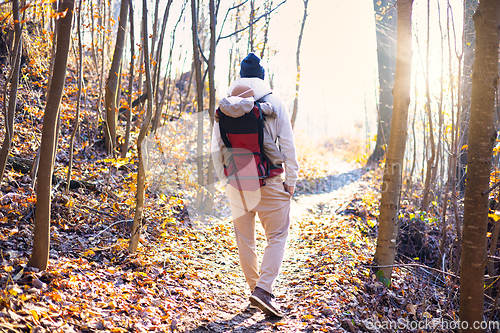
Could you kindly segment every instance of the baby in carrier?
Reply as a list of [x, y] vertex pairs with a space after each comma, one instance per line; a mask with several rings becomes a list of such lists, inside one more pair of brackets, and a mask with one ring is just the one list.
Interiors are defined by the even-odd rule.
[[[231, 96], [223, 98], [220, 102], [219, 105], [220, 110], [227, 116], [234, 118], [240, 117], [253, 110], [255, 101], [255, 95], [253, 90], [247, 86], [243, 85], [236, 85], [232, 91]], [[269, 133], [264, 126], [263, 135], [263, 147], [264, 153], [273, 165], [278, 165], [284, 162], [284, 157]], [[260, 105], [262, 113], [266, 118], [276, 118], [276, 113], [273, 106], [267, 102], [262, 102]], [[218, 121], [218, 117], [216, 115], [216, 121]]]

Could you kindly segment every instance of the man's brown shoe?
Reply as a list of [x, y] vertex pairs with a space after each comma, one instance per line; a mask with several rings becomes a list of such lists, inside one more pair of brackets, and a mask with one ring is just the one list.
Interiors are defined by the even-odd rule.
[[256, 287], [249, 299], [250, 303], [262, 310], [266, 315], [278, 317], [282, 317], [284, 316], [272, 303], [271, 298], [272, 298], [270, 293], [266, 291], [259, 287]]

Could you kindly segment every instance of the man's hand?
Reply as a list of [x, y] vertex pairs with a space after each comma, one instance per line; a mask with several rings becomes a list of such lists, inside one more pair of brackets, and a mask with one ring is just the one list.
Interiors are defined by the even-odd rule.
[[295, 188], [295, 186], [290, 186], [284, 183], [284, 185], [285, 191], [289, 193], [291, 197], [292, 196], [293, 196]]

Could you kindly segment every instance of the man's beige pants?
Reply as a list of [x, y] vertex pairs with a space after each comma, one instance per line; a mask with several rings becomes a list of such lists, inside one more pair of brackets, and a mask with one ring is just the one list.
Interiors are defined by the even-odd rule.
[[[290, 222], [290, 194], [285, 191], [281, 175], [266, 179], [266, 185], [255, 191], [240, 191], [230, 185], [226, 186], [226, 192], [228, 196], [234, 220], [234, 228], [239, 254], [240, 264], [251, 291], [257, 286], [272, 293], [272, 285], [278, 274], [283, 260]], [[267, 243], [259, 272], [256, 249], [255, 228], [255, 216], [257, 212], [266, 235]]]

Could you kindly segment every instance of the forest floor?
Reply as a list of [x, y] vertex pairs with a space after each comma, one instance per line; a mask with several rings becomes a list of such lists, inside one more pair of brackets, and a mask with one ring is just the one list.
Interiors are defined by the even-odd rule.
[[[140, 246], [135, 254], [128, 253], [128, 242], [135, 204], [137, 164], [137, 149], [133, 145], [125, 158], [111, 158], [105, 153], [100, 135], [102, 123], [90, 121], [96, 115], [92, 107], [85, 108], [84, 121], [76, 143], [70, 190], [65, 190], [69, 161], [69, 137], [73, 127], [75, 99], [70, 94], [63, 98], [60, 133], [53, 180], [49, 266], [44, 272], [26, 266], [32, 250], [36, 194], [29, 174], [41, 135], [43, 110], [42, 90], [31, 90], [27, 84], [22, 90], [22, 109], [16, 114], [13, 146], [4, 178], [0, 186], [0, 332], [218, 332], [259, 331], [394, 332], [388, 325], [413, 323], [432, 318], [456, 319], [457, 286], [449, 277], [431, 275], [429, 270], [407, 267], [395, 268], [390, 288], [381, 283], [370, 266], [375, 247], [381, 174], [344, 161], [352, 147], [346, 142], [327, 142], [321, 148], [302, 138], [297, 140], [301, 168], [300, 177], [292, 203], [292, 226], [282, 270], [275, 286], [276, 301], [286, 316], [280, 320], [267, 318], [258, 310], [247, 309], [249, 293], [239, 264], [227, 199], [221, 188], [217, 188], [213, 213], [207, 216], [192, 208], [196, 193], [195, 120], [190, 114], [174, 122], [168, 122], [148, 139], [149, 176]], [[409, 255], [417, 249], [423, 263], [437, 250], [436, 237], [427, 235], [437, 226], [435, 217], [419, 212], [406, 199], [401, 208], [403, 246], [411, 262], [417, 255]], [[266, 243], [263, 231], [258, 222], [257, 237], [260, 258]], [[421, 231], [414, 228], [416, 218], [426, 223]], [[68, 89], [75, 86], [74, 76], [67, 79]]]
[[[282, 271], [275, 285], [276, 302], [285, 314], [283, 319], [268, 318], [259, 310], [247, 309], [249, 292], [239, 265], [231, 219], [224, 194], [219, 189], [215, 215], [204, 215], [191, 210], [183, 199], [173, 197], [150, 200], [148, 222], [138, 253], [130, 255], [127, 250], [130, 221], [124, 203], [117, 203], [120, 194], [100, 193], [80, 189], [69, 195], [55, 194], [53, 212], [56, 218], [51, 229], [51, 247], [49, 268], [42, 272], [25, 267], [31, 250], [33, 204], [34, 196], [22, 183], [30, 180], [13, 170], [9, 171], [10, 185], [17, 185], [17, 190], [3, 188], [0, 229], [0, 332], [7, 332], [238, 332], [242, 331], [371, 332], [394, 332], [387, 325], [397, 323], [402, 325], [432, 318], [455, 318], [454, 306], [446, 305], [447, 298], [454, 297], [448, 288], [432, 283], [430, 274], [395, 267], [392, 284], [389, 289], [381, 283], [369, 267], [375, 248], [380, 180], [380, 174], [330, 156], [323, 161], [326, 167], [321, 177], [300, 179], [292, 204], [292, 226]], [[258, 253], [262, 256], [265, 240], [261, 225], [257, 223]], [[157, 210], [168, 209], [167, 218], [157, 218]]]
[[[235, 264], [227, 273], [234, 272], [230, 289], [226, 289], [225, 297], [217, 300], [217, 310], [211, 313], [211, 320], [201, 318], [184, 320], [185, 327], [196, 332], [205, 332], [246, 331], [251, 332], [279, 330], [284, 331], [343, 331], [353, 324], [344, 319], [342, 303], [351, 303], [350, 296], [369, 273], [362, 265], [367, 263], [373, 252], [373, 241], [366, 242], [355, 222], [346, 215], [347, 208], [357, 194], [369, 189], [369, 177], [361, 177], [367, 172], [343, 161], [334, 161], [331, 166], [337, 169], [337, 173], [327, 177], [319, 193], [299, 194], [293, 198], [291, 211], [292, 225], [281, 273], [275, 284], [276, 302], [286, 315], [283, 319], [268, 318], [259, 310], [248, 308], [249, 291], [242, 273]], [[257, 238], [260, 242], [258, 250], [261, 258], [265, 244], [264, 230], [258, 222]], [[237, 252], [231, 253], [233, 263], [238, 263]]]
[[[276, 303], [286, 315], [281, 319], [266, 318], [262, 312], [248, 308], [249, 292], [240, 267], [228, 203], [222, 189], [217, 187], [213, 213], [206, 216], [192, 207], [198, 189], [196, 159], [198, 116], [187, 111], [177, 116], [177, 108], [167, 109], [162, 127], [148, 137], [146, 147], [149, 165], [144, 215], [139, 250], [131, 255], [127, 249], [135, 205], [137, 166], [137, 148], [135, 144], [141, 119], [139, 108], [133, 118], [131, 144], [124, 158], [110, 158], [103, 148], [103, 121], [100, 114], [97, 71], [87, 66], [86, 90], [74, 151], [70, 189], [66, 191], [66, 178], [69, 168], [69, 141], [75, 122], [77, 81], [76, 58], [70, 60], [61, 106], [52, 194], [49, 264], [44, 272], [26, 266], [32, 251], [36, 199], [35, 184], [29, 176], [40, 143], [45, 105], [44, 97], [49, 65], [46, 56], [37, 55], [25, 71], [18, 92], [13, 142], [5, 175], [0, 184], [0, 332], [268, 332], [272, 331], [295, 332], [452, 332], [438, 324], [457, 321], [458, 281], [431, 268], [436, 266], [440, 239], [450, 249], [448, 258], [454, 258], [455, 235], [451, 227], [441, 228], [438, 204], [434, 201], [428, 211], [418, 211], [421, 190], [417, 181], [403, 190], [399, 217], [398, 255], [390, 286], [381, 283], [371, 267], [377, 236], [381, 178], [381, 170], [366, 170], [357, 163], [347, 163], [361, 151], [354, 141], [329, 141], [319, 147], [297, 136], [301, 168], [300, 177], [292, 203], [292, 224], [282, 271], [275, 284]], [[257, 223], [258, 254], [261, 258], [266, 240], [261, 225]], [[125, 120], [121, 113], [118, 126], [119, 143], [123, 143]], [[208, 148], [210, 131], [205, 131], [204, 144]], [[486, 292], [493, 305], [492, 283]], [[124, 93], [120, 105], [126, 105]], [[0, 129], [0, 142], [5, 134]]]

